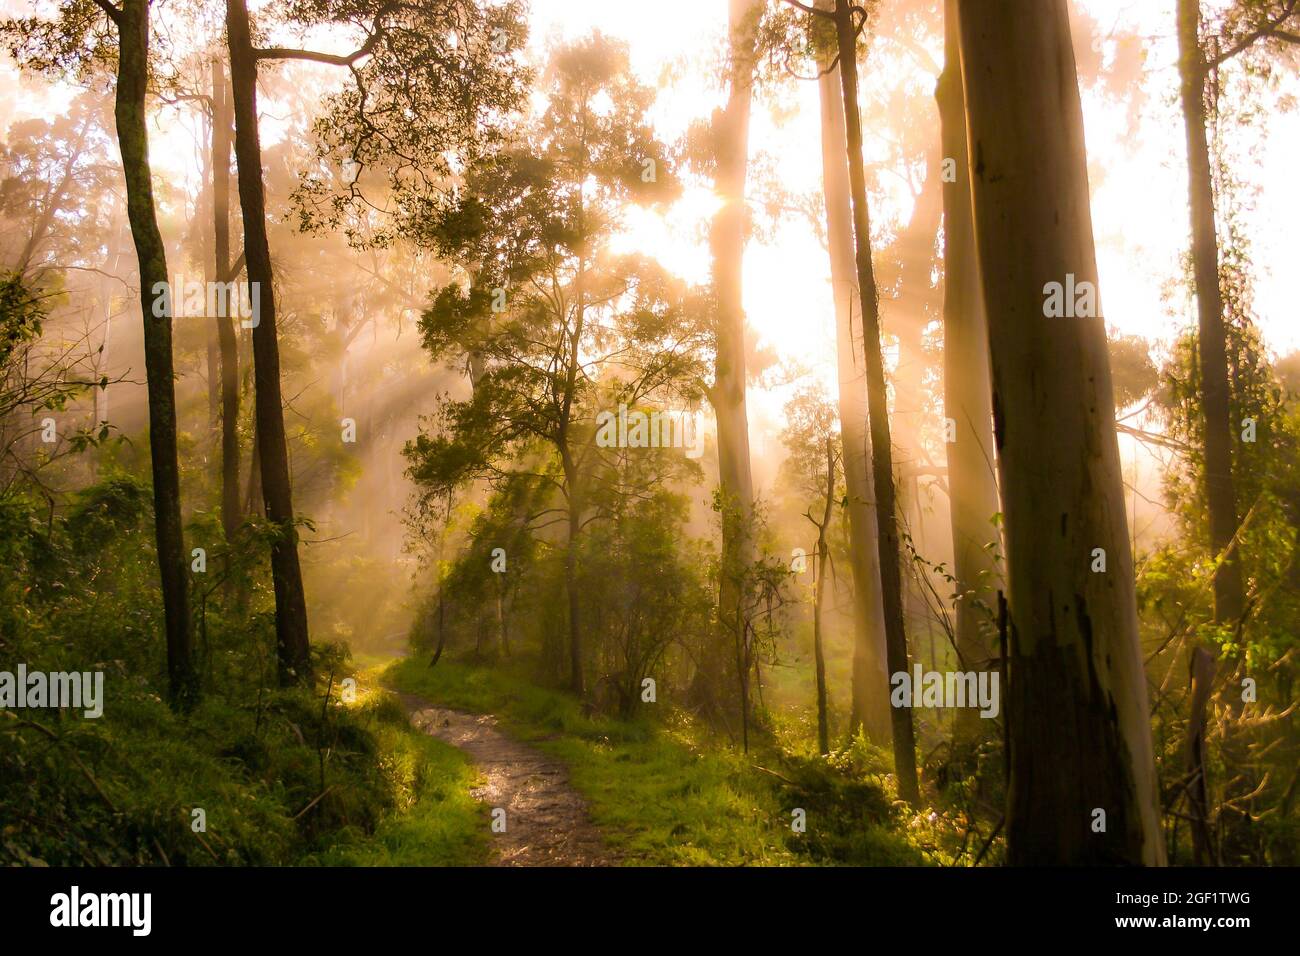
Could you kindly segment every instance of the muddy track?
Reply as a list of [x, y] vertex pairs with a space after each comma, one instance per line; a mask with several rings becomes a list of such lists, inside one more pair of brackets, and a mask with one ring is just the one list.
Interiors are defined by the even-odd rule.
[[597, 828], [590, 822], [585, 801], [568, 783], [567, 768], [559, 761], [506, 735], [497, 728], [494, 716], [473, 714], [437, 706], [422, 698], [401, 692], [397, 695], [415, 727], [468, 753], [486, 781], [471, 794], [494, 809], [505, 809], [505, 833], [492, 833], [497, 866], [606, 866], [619, 862], [605, 846]]

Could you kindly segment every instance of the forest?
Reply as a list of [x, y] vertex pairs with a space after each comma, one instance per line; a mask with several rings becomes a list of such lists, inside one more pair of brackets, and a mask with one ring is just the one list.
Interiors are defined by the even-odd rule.
[[1300, 356], [1294, 223], [1300, 220], [1300, 0], [4, 0], [0, 17], [0, 865], [20, 867], [474, 866], [1247, 867], [1300, 866]]

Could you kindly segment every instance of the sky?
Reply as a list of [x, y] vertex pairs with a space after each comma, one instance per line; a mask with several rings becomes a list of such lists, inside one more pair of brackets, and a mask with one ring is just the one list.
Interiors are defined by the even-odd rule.
[[[1096, 48], [1112, 64], [1119, 51], [1113, 37], [1131, 33], [1141, 38], [1141, 111], [1131, 124], [1128, 104], [1100, 90], [1084, 89], [1082, 96], [1092, 182], [1092, 207], [1103, 310], [1110, 327], [1151, 341], [1157, 354], [1195, 320], [1187, 295], [1171, 284], [1181, 278], [1189, 231], [1183, 120], [1179, 108], [1174, 0], [1075, 0], [1078, 10], [1106, 29]], [[719, 54], [726, 30], [727, 0], [658, 0], [654, 3], [589, 0], [533, 0], [534, 44], [542, 45], [551, 37], [575, 38], [595, 29], [628, 41], [634, 69], [647, 84], [671, 79], [659, 100], [656, 124], [662, 137], [671, 140], [695, 117], [705, 116], [722, 98], [707, 66]], [[1238, 172], [1256, 191], [1244, 218], [1255, 265], [1256, 311], [1266, 343], [1280, 355], [1300, 348], [1300, 322], [1290, 281], [1298, 263], [1293, 224], [1300, 222], [1300, 191], [1292, 188], [1300, 157], [1300, 112], [1279, 109], [1284, 97], [1300, 94], [1300, 84], [1293, 75], [1278, 93], [1262, 91], [1265, 115], [1233, 144], [1259, 165]], [[751, 241], [746, 251], [744, 293], [748, 323], [780, 358], [808, 368], [835, 394], [835, 335], [827, 256], [807, 225], [791, 219], [780, 229], [778, 242]], [[781, 123], [760, 99], [752, 116], [751, 151], [772, 154], [784, 188], [797, 194], [817, 191], [822, 187], [817, 84], [798, 83], [782, 97]], [[649, 214], [632, 218], [627, 243], [651, 252], [684, 277], [706, 281], [709, 259], [700, 224], [715, 207], [708, 193], [688, 196], [665, 222]], [[788, 388], [750, 391], [751, 437], [755, 458], [776, 450]], [[1121, 434], [1121, 452], [1131, 483], [1155, 495], [1165, 462]], [[910, 215], [907, 198], [894, 207], [872, 210], [875, 218]], [[864, 129], [867, 155], [880, 150], [880, 132]], [[1155, 515], [1134, 499], [1137, 527]], [[860, 67], [865, 82], [871, 82], [872, 52]], [[888, 328], [889, 301], [881, 303]]]
[[[1173, 0], [1074, 0], [1079, 11], [1114, 35], [1140, 36], [1142, 55], [1140, 113], [1131, 124], [1128, 102], [1100, 90], [1085, 89], [1083, 99], [1103, 310], [1109, 324], [1124, 333], [1142, 335], [1160, 348], [1193, 321], [1189, 301], [1173, 284], [1181, 275], [1188, 233], [1182, 118], [1178, 108]], [[644, 83], [663, 87], [652, 116], [662, 140], [675, 141], [693, 119], [706, 118], [723, 97], [714, 74], [726, 32], [727, 0], [532, 0], [532, 46], [539, 60], [551, 40], [577, 38], [596, 30], [628, 42], [633, 66]], [[1244, 221], [1253, 246], [1256, 310], [1266, 342], [1281, 355], [1300, 347], [1300, 330], [1290, 283], [1297, 261], [1292, 223], [1300, 222], [1300, 191], [1292, 188], [1300, 150], [1300, 112], [1279, 107], [1300, 92], [1300, 82], [1291, 75], [1278, 91], [1263, 91], [1264, 114], [1234, 139], [1233, 148], [1251, 161], [1237, 170], [1254, 189]], [[807, 224], [793, 218], [783, 223], [775, 240], [754, 239], [746, 251], [744, 294], [749, 324], [779, 359], [808, 369], [833, 391], [835, 342], [827, 256]], [[782, 186], [794, 195], [819, 191], [821, 170], [816, 83], [792, 83], [780, 95], [779, 119], [769, 99], [759, 98], [752, 115], [751, 152], [767, 154]], [[704, 229], [718, 202], [706, 185], [689, 191], [666, 216], [634, 210], [619, 244], [649, 252], [685, 279], [707, 282], [709, 265]], [[790, 390], [750, 390], [750, 412], [755, 456], [773, 450], [783, 421], [782, 405]], [[61, 108], [74, 91], [27, 84], [0, 104], [0, 123]], [[185, 147], [153, 151], [159, 176], [198, 183], [192, 133], [178, 133], [174, 113], [158, 136], [185, 136]], [[872, 213], [875, 220], [907, 219], [909, 199], [894, 195]], [[264, 143], [277, 139], [276, 105], [264, 101]], [[883, 130], [865, 129], [867, 155], [881, 153]], [[882, 81], [872, 70], [875, 45], [861, 68], [865, 83]], [[0, 88], [15, 90], [13, 67], [5, 62]], [[1114, 40], [1102, 39], [1098, 49], [1110, 60], [1119, 52]], [[0, 0], [8, 12], [31, 9], [30, 3]], [[328, 49], [330, 37], [313, 37], [313, 43]], [[888, 329], [890, 302], [882, 303]]]
[[[1100, 23], [1143, 36], [1146, 96], [1136, 138], [1129, 133], [1126, 107], [1091, 91], [1084, 94], [1085, 127], [1091, 162], [1104, 168], [1103, 182], [1093, 184], [1093, 209], [1103, 301], [1109, 322], [1126, 333], [1166, 342], [1189, 320], [1185, 302], [1164, 302], [1164, 284], [1179, 275], [1188, 232], [1182, 122], [1175, 98], [1177, 87], [1173, 0], [1076, 0], [1079, 6]], [[533, 0], [535, 43], [556, 35], [573, 38], [594, 28], [629, 41], [634, 67], [645, 82], [658, 82], [666, 67], [682, 62], [701, 66], [717, 52], [726, 28], [726, 0], [658, 0], [654, 3], [589, 0]], [[811, 232], [792, 223], [776, 246], [753, 242], [746, 255], [745, 299], [749, 322], [781, 352], [829, 369], [834, 359], [826, 258]], [[1290, 187], [1300, 159], [1300, 112], [1278, 112], [1268, 116], [1261, 135], [1248, 137], [1259, 150], [1259, 169], [1247, 176], [1262, 187], [1248, 221], [1255, 252], [1258, 311], [1267, 341], [1281, 353], [1300, 348], [1300, 335], [1288, 282], [1297, 258], [1289, 224], [1300, 221], [1300, 192]], [[753, 147], [775, 154], [784, 186], [797, 193], [820, 189], [817, 85], [807, 82], [794, 91], [799, 111], [779, 126], [761, 105], [754, 113]], [[678, 215], [670, 228], [647, 221], [638, 224], [638, 241], [660, 246], [657, 254], [685, 276], [704, 279], [708, 260], [692, 215]], [[715, 85], [695, 71], [672, 70], [672, 85], [661, 98], [656, 124], [668, 139], [720, 100]], [[692, 213], [711, 208], [696, 198]], [[1114, 56], [1113, 44], [1103, 43], [1105, 55]], [[866, 149], [871, 152], [872, 129], [867, 128]], [[1288, 93], [1300, 93], [1300, 84], [1291, 82]], [[862, 72], [872, 70], [869, 56]]]
[[[1076, 5], [1097, 21], [1143, 37], [1145, 98], [1135, 136], [1130, 131], [1125, 105], [1088, 90], [1084, 95], [1085, 122], [1091, 167], [1105, 173], [1093, 186], [1093, 209], [1103, 301], [1108, 322], [1125, 332], [1164, 342], [1189, 320], [1185, 300], [1166, 301], [1165, 284], [1179, 275], [1188, 233], [1182, 120], [1176, 104], [1176, 42], [1173, 34], [1173, 0], [1075, 0]], [[539, 53], [552, 39], [580, 37], [595, 29], [628, 42], [634, 68], [646, 84], [666, 83], [653, 114], [661, 137], [670, 141], [722, 99], [712, 67], [726, 32], [727, 0], [532, 0], [532, 44]], [[1267, 342], [1281, 354], [1300, 348], [1300, 330], [1289, 282], [1297, 258], [1289, 224], [1300, 222], [1300, 191], [1291, 188], [1300, 155], [1300, 112], [1268, 108], [1266, 117], [1242, 139], [1242, 149], [1255, 151], [1258, 167], [1245, 175], [1259, 190], [1247, 222], [1254, 249], [1257, 308]], [[745, 296], [749, 323], [782, 355], [829, 372], [835, 358], [826, 257], [809, 228], [793, 220], [784, 224], [778, 245], [752, 241], [746, 255]], [[752, 151], [770, 153], [784, 188], [806, 194], [821, 188], [816, 84], [800, 82], [782, 94], [783, 104], [797, 107], [778, 124], [761, 99], [753, 112]], [[702, 226], [717, 204], [707, 191], [695, 190], [663, 220], [649, 214], [630, 217], [628, 243], [650, 250], [685, 278], [705, 281], [709, 267]], [[71, 88], [44, 90], [28, 81], [15, 91], [16, 74], [5, 57], [2, 88], [17, 93], [0, 105], [0, 122], [46, 113], [71, 99]], [[156, 157], [161, 175], [183, 162], [164, 153]], [[6, 13], [30, 10], [22, 0], [0, 0]], [[1300, 85], [1292, 76], [1282, 92], [1295, 97]], [[872, 152], [873, 129], [865, 129], [867, 153]], [[906, 205], [882, 212], [906, 216]], [[871, 55], [862, 67], [869, 82]], [[1281, 97], [1267, 96], [1271, 108]]]

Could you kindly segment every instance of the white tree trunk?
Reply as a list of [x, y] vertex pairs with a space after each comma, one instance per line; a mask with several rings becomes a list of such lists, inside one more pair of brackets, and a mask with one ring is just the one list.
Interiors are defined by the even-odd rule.
[[959, 7], [975, 229], [989, 330], [996, 442], [1005, 521], [1010, 611], [1006, 708], [1010, 742], [1007, 823], [1009, 858], [1013, 864], [1164, 863], [1165, 855], [1159, 817], [1146, 685], [1142, 661], [1104, 322], [1100, 315], [1047, 318], [1043, 307], [1046, 283], [1097, 283], [1082, 114], [1065, 0], [961, 0]]
[[827, 234], [836, 323], [839, 399], [854, 597], [854, 644], [852, 675], [852, 728], [865, 727], [868, 737], [882, 744], [889, 739], [888, 684], [884, 635], [885, 630], [876, 539], [878, 534], [870, 469], [870, 442], [867, 426], [866, 372], [862, 362], [863, 345], [853, 241], [841, 82], [838, 67], [820, 77], [821, 139]]

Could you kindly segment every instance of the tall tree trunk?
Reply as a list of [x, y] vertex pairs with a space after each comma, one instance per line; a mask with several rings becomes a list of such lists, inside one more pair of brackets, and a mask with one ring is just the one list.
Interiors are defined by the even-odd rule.
[[438, 618], [438, 626], [437, 643], [435, 652], [429, 664], [430, 669], [435, 667], [439, 661], [445, 646], [445, 605], [443, 587], [440, 583], [437, 612]]
[[826, 675], [822, 623], [828, 558], [827, 535], [835, 500], [835, 458], [833, 448], [833, 439], [829, 435], [826, 440], [826, 458], [828, 471], [822, 520], [818, 526], [816, 579], [814, 597], [814, 656], [819, 752], [824, 755], [830, 752]]
[[888, 679], [885, 666], [884, 617], [881, 596], [876, 524], [871, 483], [865, 375], [860, 317], [854, 315], [857, 292], [841, 82], [837, 66], [818, 79], [821, 112], [821, 142], [828, 245], [836, 322], [839, 406], [850, 543], [850, 560], [854, 589], [853, 617], [854, 627], [851, 731], [863, 728], [871, 739], [882, 744], [889, 736]]
[[[955, 642], [961, 670], [988, 669], [995, 654], [985, 636], [993, 619], [980, 611], [972, 593], [984, 585], [984, 599], [989, 605], [997, 570], [996, 561], [986, 546], [1000, 537], [992, 521], [999, 508], [994, 458], [988, 340], [974, 243], [966, 133], [965, 100], [961, 74], [957, 0], [945, 0], [945, 66], [936, 88], [942, 129], [942, 153], [956, 165], [956, 181], [944, 184], [944, 392], [947, 444], [948, 485], [957, 598], [955, 602]], [[978, 706], [961, 708], [954, 718], [956, 743], [970, 746], [984, 736]]]
[[568, 529], [565, 558], [565, 583], [568, 606], [570, 691], [581, 698], [585, 693], [580, 612], [581, 608], [577, 577], [577, 563], [581, 521], [581, 511], [577, 497], [576, 470], [567, 463], [568, 456], [566, 451], [566, 479], [568, 498]]
[[146, 109], [148, 74], [149, 12], [147, 0], [124, 0], [117, 19], [120, 41], [115, 111], [117, 134], [127, 190], [128, 217], [139, 264], [141, 304], [143, 319], [156, 542], [165, 618], [169, 687], [173, 707], [187, 709], [198, 696], [198, 680], [192, 660], [192, 630], [189, 612], [187, 572], [181, 516], [172, 340], [173, 297], [163, 293], [163, 316], [155, 317], [156, 288], [167, 288], [168, 278], [165, 250], [157, 222], [151, 179]]
[[763, 5], [761, 0], [729, 0], [729, 92], [726, 107], [715, 115], [716, 189], [723, 202], [712, 224], [710, 238], [713, 280], [717, 297], [718, 320], [714, 383], [710, 396], [717, 422], [720, 485], [724, 508], [723, 531], [724, 572], [720, 584], [719, 608], [720, 634], [704, 659], [705, 694], [716, 695], [728, 685], [726, 642], [744, 634], [745, 624], [740, 583], [735, 578], [752, 564], [753, 542], [750, 538], [753, 496], [746, 399], [745, 320], [743, 305], [743, 260], [748, 216], [744, 197], [748, 166], [748, 139], [758, 21]]
[[[1232, 429], [1224, 309], [1219, 279], [1219, 256], [1211, 162], [1207, 133], [1206, 83], [1209, 69], [1200, 41], [1200, 0], [1178, 0], [1177, 17], [1181, 95], [1186, 137], [1193, 279], [1198, 315], [1197, 347], [1204, 419], [1204, 452], [1205, 486], [1211, 548], [1219, 561], [1213, 577], [1214, 622], [1225, 627], [1237, 624], [1244, 614], [1244, 586], [1233, 540], [1239, 523], [1232, 470]], [[1213, 856], [1206, 820], [1209, 802], [1204, 739], [1209, 680], [1205, 669], [1214, 670], [1216, 654], [1213, 648], [1196, 648], [1190, 662], [1193, 687], [1187, 739], [1188, 766], [1193, 778], [1189, 787], [1194, 855], [1198, 864]], [[1240, 700], [1228, 696], [1232, 711], [1240, 711]]]
[[[222, 522], [227, 542], [231, 542], [242, 519], [239, 470], [240, 452], [238, 433], [240, 407], [238, 353], [237, 339], [231, 309], [215, 317], [218, 336], [220, 367], [222, 470]], [[231, 104], [221, 59], [214, 56], [212, 67], [213, 129], [212, 136], [213, 213], [214, 219], [214, 263], [218, 281], [237, 282], [237, 276], [231, 276], [229, 206]]]
[[504, 575], [500, 575], [496, 600], [500, 642], [503, 655], [508, 659], [511, 655], [509, 641], [509, 622], [507, 608], [506, 581]]
[[[880, 343], [879, 299], [873, 268], [864, 166], [862, 130], [859, 110], [854, 17], [849, 0], [836, 0], [834, 16], [840, 60], [859, 297], [864, 329], [864, 352], [878, 536], [877, 540], [884, 612], [887, 663], [890, 674], [909, 671], [904, 615], [892, 453], [885, 378]], [[912, 804], [919, 802], [913, 723], [910, 704], [891, 708], [894, 760], [900, 797]]]
[[[933, 281], [939, 231], [943, 211], [942, 164], [940, 130], [936, 126], [930, 133], [925, 156], [925, 177], [906, 225], [888, 251], [897, 258], [896, 295], [882, 309], [882, 330], [897, 339], [897, 365], [890, 380], [893, 387], [891, 428], [898, 519], [906, 524], [912, 551], [923, 555], [934, 548], [925, 523], [926, 508], [920, 494], [919, 475], [933, 472], [933, 463], [922, 437], [926, 418], [925, 377], [931, 361], [924, 348], [926, 324], [940, 313], [938, 290]], [[934, 642], [933, 618], [923, 593], [924, 585], [910, 586], [906, 568], [919, 578], [931, 576], [929, 570], [904, 558], [904, 616], [915, 647], [921, 628], [929, 632], [932, 650]], [[929, 124], [929, 115], [916, 120]]]
[[280, 530], [270, 552], [275, 595], [278, 667], [281, 686], [311, 681], [308, 623], [292, 502], [290, 474], [282, 404], [273, 274], [268, 241], [256, 99], [257, 69], [245, 0], [226, 0], [235, 126], [235, 147], [239, 193], [244, 226], [246, 268], [257, 325], [252, 330], [254, 361], [255, 411], [259, 466], [267, 518]]
[[962, 0], [959, 5], [962, 66], [968, 116], [974, 224], [990, 343], [995, 433], [1004, 513], [1009, 592], [1008, 685], [1004, 692], [1009, 748], [1007, 831], [1011, 864], [1164, 864], [1164, 853], [1124, 501], [1105, 328], [1102, 316], [1045, 318], [1045, 282], [1097, 282], [1083, 127], [1066, 0]]
[[1239, 564], [1229, 548], [1238, 527], [1237, 509], [1231, 469], [1232, 446], [1225, 330], [1220, 286], [1215, 208], [1206, 125], [1205, 85], [1208, 68], [1199, 42], [1200, 0], [1178, 0], [1179, 66], [1187, 148], [1193, 265], [1198, 317], [1198, 350], [1205, 421], [1205, 469], [1211, 543], [1216, 555], [1224, 557], [1214, 576], [1215, 623], [1227, 624], [1237, 621], [1243, 613], [1243, 588]]
[[[893, 377], [895, 397], [892, 424], [892, 433], [898, 460], [896, 464], [900, 479], [905, 479], [928, 463], [921, 436], [925, 417], [924, 382], [928, 360], [924, 347], [924, 331], [931, 317], [938, 312], [937, 290], [933, 282], [939, 228], [943, 212], [943, 198], [941, 142], [935, 129], [935, 138], [926, 154], [925, 178], [906, 226], [899, 235], [891, 250], [898, 256], [897, 295], [884, 309], [884, 328], [898, 338], [898, 367]], [[899, 497], [904, 497], [911, 482], [903, 481]], [[920, 529], [913, 529], [918, 550], [921, 546]]]
[[[581, 531], [582, 505], [579, 484], [579, 470], [569, 445], [569, 433], [580, 358], [580, 345], [585, 326], [585, 303], [586, 253], [580, 254], [575, 281], [575, 319], [569, 343], [559, 439], [558, 444], [565, 481], [568, 524], [565, 560], [565, 584], [568, 603], [570, 690], [580, 698], [585, 694], [582, 641], [581, 608], [577, 577], [578, 546]], [[585, 203], [580, 193], [578, 214], [579, 228], [585, 247]], [[580, 183], [586, 176], [580, 171]]]
[[1192, 650], [1189, 662], [1189, 717], [1185, 745], [1187, 762], [1191, 776], [1187, 787], [1194, 858], [1196, 865], [1212, 864], [1221, 865], [1209, 823], [1209, 790], [1206, 769], [1206, 745], [1207, 729], [1206, 710], [1211, 694], [1217, 668], [1214, 655], [1205, 647], [1197, 647]]
[[[260, 516], [265, 516], [264, 499], [262, 488], [260, 461], [260, 445], [255, 436], [251, 451], [248, 481], [247, 486], [247, 494], [244, 504], [244, 512], [249, 515]], [[263, 506], [259, 508], [258, 501], [263, 501]], [[253, 425], [256, 431], [256, 419]]]

